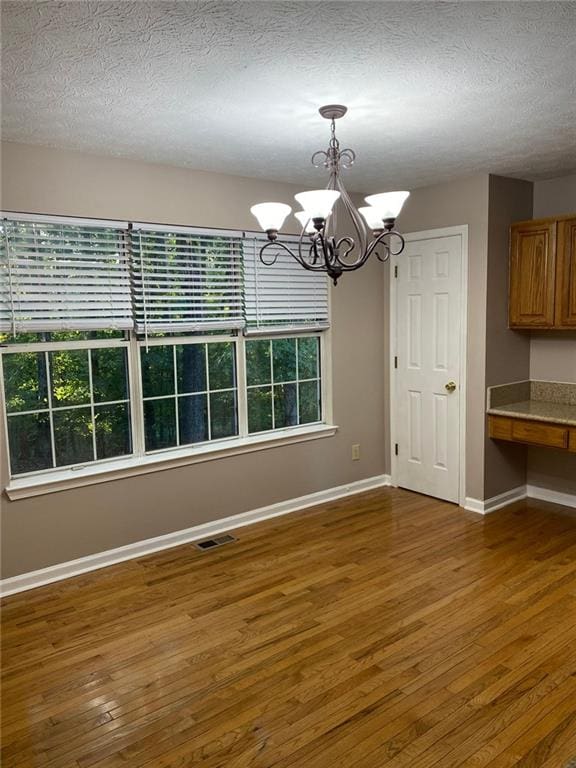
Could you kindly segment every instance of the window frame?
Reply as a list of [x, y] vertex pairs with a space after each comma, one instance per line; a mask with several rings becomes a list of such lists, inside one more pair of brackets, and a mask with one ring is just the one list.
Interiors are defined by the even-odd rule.
[[[248, 418], [246, 356], [246, 343], [257, 339], [253, 336], [230, 332], [221, 334], [153, 337], [143, 340], [133, 331], [126, 332], [125, 338], [92, 340], [34, 342], [0, 345], [0, 404], [3, 414], [3, 426], [9, 479], [5, 489], [10, 499], [17, 499], [175, 467], [334, 435], [338, 429], [332, 422], [331, 330], [295, 329], [291, 331], [261, 333], [256, 337], [260, 340], [287, 338], [318, 337], [319, 344], [320, 422], [294, 425], [255, 433], [248, 433]], [[10, 455], [8, 437], [8, 416], [4, 396], [3, 355], [21, 352], [47, 352], [66, 349], [89, 349], [120, 347], [127, 349], [128, 385], [132, 450], [132, 454], [13, 475], [10, 468]], [[148, 451], [145, 447], [144, 420], [144, 401], [142, 389], [141, 349], [145, 347], [214, 342], [232, 342], [236, 360], [236, 382], [238, 434], [230, 437]]]

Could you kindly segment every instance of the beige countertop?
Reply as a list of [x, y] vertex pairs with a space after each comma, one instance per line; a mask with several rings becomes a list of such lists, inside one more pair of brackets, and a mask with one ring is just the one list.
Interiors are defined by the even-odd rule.
[[522, 401], [500, 405], [497, 407], [492, 407], [487, 410], [487, 414], [521, 418], [530, 420], [551, 422], [576, 427], [576, 405], [564, 404], [539, 400], [524, 400]]

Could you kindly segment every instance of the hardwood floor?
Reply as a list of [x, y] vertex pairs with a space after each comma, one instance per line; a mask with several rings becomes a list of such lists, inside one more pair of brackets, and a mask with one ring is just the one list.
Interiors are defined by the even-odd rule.
[[205, 553], [186, 545], [5, 599], [3, 603], [3, 768], [188, 768], [417, 768], [466, 766], [563, 768], [576, 753], [576, 517], [561, 507], [534, 502], [520, 503], [483, 518], [438, 501], [404, 491], [383, 489], [241, 529], [238, 542]]

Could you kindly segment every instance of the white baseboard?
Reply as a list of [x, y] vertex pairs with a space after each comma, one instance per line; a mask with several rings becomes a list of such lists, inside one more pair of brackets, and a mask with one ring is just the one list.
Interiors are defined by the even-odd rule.
[[571, 494], [552, 490], [528, 484], [525, 486], [520, 486], [504, 493], [490, 498], [486, 500], [480, 500], [470, 497], [465, 498], [464, 509], [481, 514], [487, 514], [495, 511], [513, 502], [529, 498], [550, 502], [574, 508], [576, 508], [576, 494]]
[[570, 494], [527, 484], [527, 496], [539, 500], [547, 501], [574, 508], [576, 508], [576, 494]]
[[189, 528], [91, 555], [6, 579], [0, 582], [0, 593], [4, 596], [31, 589], [114, 564], [197, 540], [211, 537], [230, 530], [366, 491], [391, 485], [390, 475], [380, 475], [284, 501], [264, 507]]
[[481, 514], [487, 514], [495, 511], [516, 501], [525, 499], [527, 495], [527, 490], [526, 486], [520, 486], [485, 500], [481, 500], [470, 497], [466, 497], [464, 507], [466, 510]]

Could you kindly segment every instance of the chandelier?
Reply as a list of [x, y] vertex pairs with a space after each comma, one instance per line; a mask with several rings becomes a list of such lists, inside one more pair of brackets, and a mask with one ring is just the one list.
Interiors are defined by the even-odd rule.
[[[326, 189], [297, 193], [294, 198], [304, 209], [294, 213], [302, 228], [297, 247], [291, 248], [279, 239], [279, 231], [292, 210], [288, 204], [273, 202], [258, 203], [249, 209], [267, 235], [268, 241], [259, 251], [260, 260], [268, 267], [275, 263], [280, 249], [288, 253], [306, 270], [327, 272], [335, 285], [343, 273], [356, 270], [363, 266], [373, 253], [382, 262], [401, 253], [404, 248], [404, 239], [393, 227], [409, 192], [399, 191], [371, 195], [364, 198], [368, 206], [356, 208], [346, 190], [341, 177], [341, 170], [352, 167], [356, 156], [352, 149], [341, 149], [335, 131], [335, 121], [346, 115], [347, 107], [340, 105], [327, 105], [319, 109], [320, 115], [331, 122], [331, 137], [327, 150], [315, 152], [311, 159], [313, 166], [328, 168], [329, 177]], [[354, 235], [340, 236], [337, 229], [337, 201], [341, 202], [351, 221]]]

